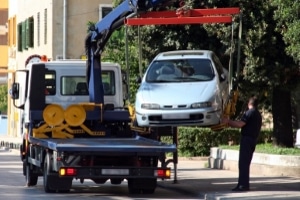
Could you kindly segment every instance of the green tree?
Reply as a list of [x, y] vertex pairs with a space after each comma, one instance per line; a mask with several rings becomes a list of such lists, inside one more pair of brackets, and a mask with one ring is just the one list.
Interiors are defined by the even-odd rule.
[[6, 113], [7, 111], [7, 93], [8, 95], [7, 89], [7, 85], [0, 85], [0, 109], [1, 113]]
[[[264, 100], [264, 106], [272, 112], [273, 116], [273, 123], [274, 127], [273, 132], [274, 139], [273, 141], [275, 145], [289, 147], [293, 147], [292, 117], [291, 98], [290, 92], [296, 84], [290, 72], [296, 67], [295, 63], [289, 55], [285, 53], [285, 48], [286, 46], [280, 33], [276, 31], [276, 28], [278, 21], [273, 18], [275, 12], [277, 8], [268, 0], [255, 0], [251, 1], [244, 0], [240, 1], [232, 1], [228, 2], [228, 6], [239, 6], [242, 12], [243, 22], [242, 64], [243, 68], [242, 73], [242, 80], [240, 84], [242, 95], [248, 98], [252, 94], [258, 95], [263, 102]], [[215, 1], [217, 5], [220, 1]]]
[[[130, 98], [128, 102], [133, 103], [135, 99], [135, 94], [138, 88], [138, 84], [136, 80], [139, 75], [139, 58], [138, 45], [135, 40], [130, 40], [128, 37], [128, 42], [126, 45], [126, 38], [125, 29], [127, 27], [121, 27], [121, 28], [113, 33], [108, 42], [105, 48], [105, 51], [102, 56], [103, 56], [103, 61], [106, 61], [115, 62], [121, 65], [122, 70], [128, 75], [127, 79], [129, 82], [129, 87], [130, 85], [129, 91]], [[130, 32], [130, 30], [127, 31]], [[125, 62], [128, 61], [128, 63]], [[128, 66], [129, 70], [127, 68]]]
[[[300, 51], [299, 53], [300, 45], [300, 22], [299, 18], [300, 14], [300, 2], [291, 0], [275, 0], [271, 2], [276, 8], [273, 18], [277, 20], [277, 24], [276, 28], [277, 32], [281, 34], [283, 38], [285, 45], [285, 50], [286, 54], [292, 57], [297, 64], [290, 65], [285, 67], [285, 71], [284, 72], [285, 76], [284, 83], [294, 86], [299, 83], [300, 73], [299, 60], [300, 62]], [[284, 94], [289, 97], [285, 100], [291, 101], [291, 92], [294, 87], [291, 88], [283, 90], [282, 89], [282, 93], [277, 94], [280, 100]], [[280, 112], [287, 112], [282, 107], [291, 108], [290, 103], [283, 101], [283, 105], [277, 106]], [[282, 139], [285, 141], [284, 135], [275, 132], [276, 139]], [[282, 131], [286, 128], [282, 125], [279, 117], [279, 121], [278, 125]], [[289, 144], [294, 141], [289, 141]], [[287, 113], [292, 114], [291, 111]], [[278, 144], [281, 145], [281, 143]]]
[[300, 22], [299, 18], [300, 16], [300, 1], [290, 0], [272, 0], [272, 4], [277, 7], [274, 13], [275, 18], [277, 21], [277, 31], [282, 34], [284, 41], [286, 45], [286, 49], [285, 49], [288, 55], [292, 56], [296, 62], [300, 61]]
[[[239, 84], [242, 100], [246, 101], [249, 96], [254, 95], [259, 96], [265, 108], [269, 109], [273, 113], [274, 135], [274, 144], [279, 146], [292, 147], [293, 145], [291, 101], [291, 92], [298, 80], [295, 75], [295, 69], [299, 69], [295, 61], [299, 63], [299, 33], [298, 35], [299, 20], [297, 21], [299, 9], [298, 1], [262, 0], [233, 0], [229, 1], [209, 0], [198, 1], [193, 0], [185, 2], [192, 8], [235, 7], [240, 7], [242, 14], [243, 24], [241, 62], [242, 69], [240, 74], [241, 78]], [[141, 29], [142, 53], [143, 63], [149, 63], [157, 53], [164, 51], [178, 49], [209, 49], [215, 51], [222, 61], [225, 67], [228, 65], [229, 56], [231, 27], [227, 25], [213, 24], [203, 25], [178, 25], [144, 26]], [[125, 61], [125, 45], [123, 36], [113, 36], [106, 47], [107, 54], [108, 58], [121, 63]], [[138, 75], [138, 57], [137, 28], [132, 26], [129, 30], [128, 40], [129, 38], [130, 66], [130, 71]], [[162, 7], [169, 10], [180, 6], [178, 2], [171, 2], [173, 3]]]
[[[255, 0], [251, 1], [243, 0], [222, 1], [216, 0], [210, 0], [206, 1], [193, 1], [191, 4], [193, 8], [224, 7], [240, 7], [242, 14], [243, 24], [241, 65], [243, 69], [240, 74], [241, 78], [239, 84], [242, 100], [245, 101], [250, 95], [257, 95], [261, 100], [265, 108], [270, 110], [273, 114], [274, 136], [274, 144], [280, 146], [293, 147], [292, 117], [291, 97], [290, 92], [296, 84], [293, 74], [293, 69], [297, 66], [291, 56], [285, 53], [285, 44], [282, 35], [276, 29], [278, 21], [273, 17], [277, 7], [271, 4], [272, 1], [266, 0]], [[203, 48], [215, 51], [221, 58], [225, 67], [228, 60], [230, 43], [230, 27], [227, 25], [209, 25], [194, 25], [178, 26], [172, 25], [155, 27], [151, 26], [145, 28], [143, 43], [145, 56], [151, 56], [156, 54], [161, 51], [172, 49], [184, 49]]]

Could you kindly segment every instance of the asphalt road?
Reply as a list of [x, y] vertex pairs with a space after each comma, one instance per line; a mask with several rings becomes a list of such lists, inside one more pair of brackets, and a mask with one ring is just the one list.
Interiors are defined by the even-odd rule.
[[[43, 187], [43, 180], [41, 176], [39, 178], [37, 186], [31, 187], [25, 187], [25, 179], [22, 173], [22, 165], [17, 151], [10, 151], [4, 148], [0, 149], [0, 200], [6, 200], [10, 199], [15, 200], [29, 200], [36, 199], [45, 200], [62, 199], [60, 200], [93, 199], [115, 200], [124, 199], [122, 200], [132, 199], [202, 199], [196, 195], [198, 194], [189, 193], [185, 191], [177, 190], [177, 191], [173, 188], [166, 185], [161, 186], [161, 180], [154, 194], [143, 194], [133, 195], [129, 194], [126, 180], [120, 185], [111, 185], [109, 181], [107, 183], [98, 185], [88, 179], [82, 184], [74, 179], [72, 188], [69, 193], [45, 193]], [[171, 180], [170, 184], [173, 184]]]

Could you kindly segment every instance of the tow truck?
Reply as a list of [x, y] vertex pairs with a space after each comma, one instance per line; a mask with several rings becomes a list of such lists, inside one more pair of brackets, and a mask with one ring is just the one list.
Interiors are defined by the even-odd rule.
[[[157, 186], [157, 179], [169, 179], [171, 175], [171, 168], [167, 167], [170, 162], [174, 163], [175, 181], [176, 179], [177, 149], [177, 127], [163, 127], [147, 129], [135, 129], [132, 125], [133, 114], [125, 104], [109, 102], [109, 98], [114, 94], [122, 96], [122, 90], [118, 81], [123, 81], [120, 68], [115, 64], [101, 63], [101, 54], [111, 34], [122, 25], [136, 25], [141, 24], [138, 20], [144, 17], [142, 24], [155, 24], [166, 23], [170, 24], [203, 23], [231, 23], [231, 16], [223, 16], [203, 17], [203, 12], [209, 13], [206, 9], [201, 11], [195, 10], [148, 12], [150, 10], [159, 7], [165, 8], [166, 3], [172, 3], [168, 0], [125, 0], [92, 28], [85, 40], [85, 45], [87, 56], [87, 62], [59, 61], [48, 61], [43, 59], [39, 55], [30, 57], [26, 63], [26, 68], [14, 72], [14, 82], [10, 91], [14, 106], [22, 110], [23, 140], [20, 150], [20, 154], [23, 165], [23, 172], [27, 186], [33, 186], [37, 184], [39, 175], [43, 177], [43, 185], [45, 193], [60, 192], [67, 192], [71, 190], [73, 180], [77, 179], [83, 184], [85, 179], [91, 179], [97, 184], [102, 184], [109, 180], [113, 184], [121, 184], [122, 181], [127, 180], [129, 193], [153, 193]], [[212, 8], [209, 12], [213, 15], [238, 13], [238, 8], [216, 10]], [[173, 137], [173, 144], [166, 144], [161, 142], [160, 137], [166, 135]], [[116, 86], [110, 89], [115, 93], [106, 93], [105, 84], [109, 80]], [[86, 79], [86, 83], [75, 89], [84, 89], [83, 93], [75, 93], [74, 87]], [[166, 160], [165, 153], [173, 153], [173, 159]], [[108, 71], [113, 71], [111, 77]], [[160, 160], [161, 166], [157, 167]]]

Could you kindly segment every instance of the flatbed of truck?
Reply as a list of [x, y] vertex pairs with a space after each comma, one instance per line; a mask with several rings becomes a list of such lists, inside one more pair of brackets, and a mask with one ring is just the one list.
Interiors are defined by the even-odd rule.
[[84, 138], [62, 139], [56, 139], [50, 138], [44, 139], [31, 137], [30, 140], [31, 144], [37, 144], [46, 148], [60, 152], [64, 151], [65, 152], [79, 152], [83, 153], [86, 152], [109, 153], [117, 153], [119, 154], [123, 152], [126, 153], [140, 153], [138, 154], [144, 153], [146, 154], [151, 153], [155, 153], [176, 152], [176, 144], [168, 144], [138, 136], [131, 138]]

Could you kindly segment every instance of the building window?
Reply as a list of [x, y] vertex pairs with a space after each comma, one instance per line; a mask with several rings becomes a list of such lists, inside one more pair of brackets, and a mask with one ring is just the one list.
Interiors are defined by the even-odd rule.
[[40, 46], [40, 14], [38, 11], [37, 16], [37, 46]]
[[47, 44], [47, 9], [45, 9], [44, 12], [44, 44]]
[[105, 17], [108, 13], [112, 11], [112, 5], [110, 4], [100, 4], [99, 7], [99, 19], [101, 19]]

